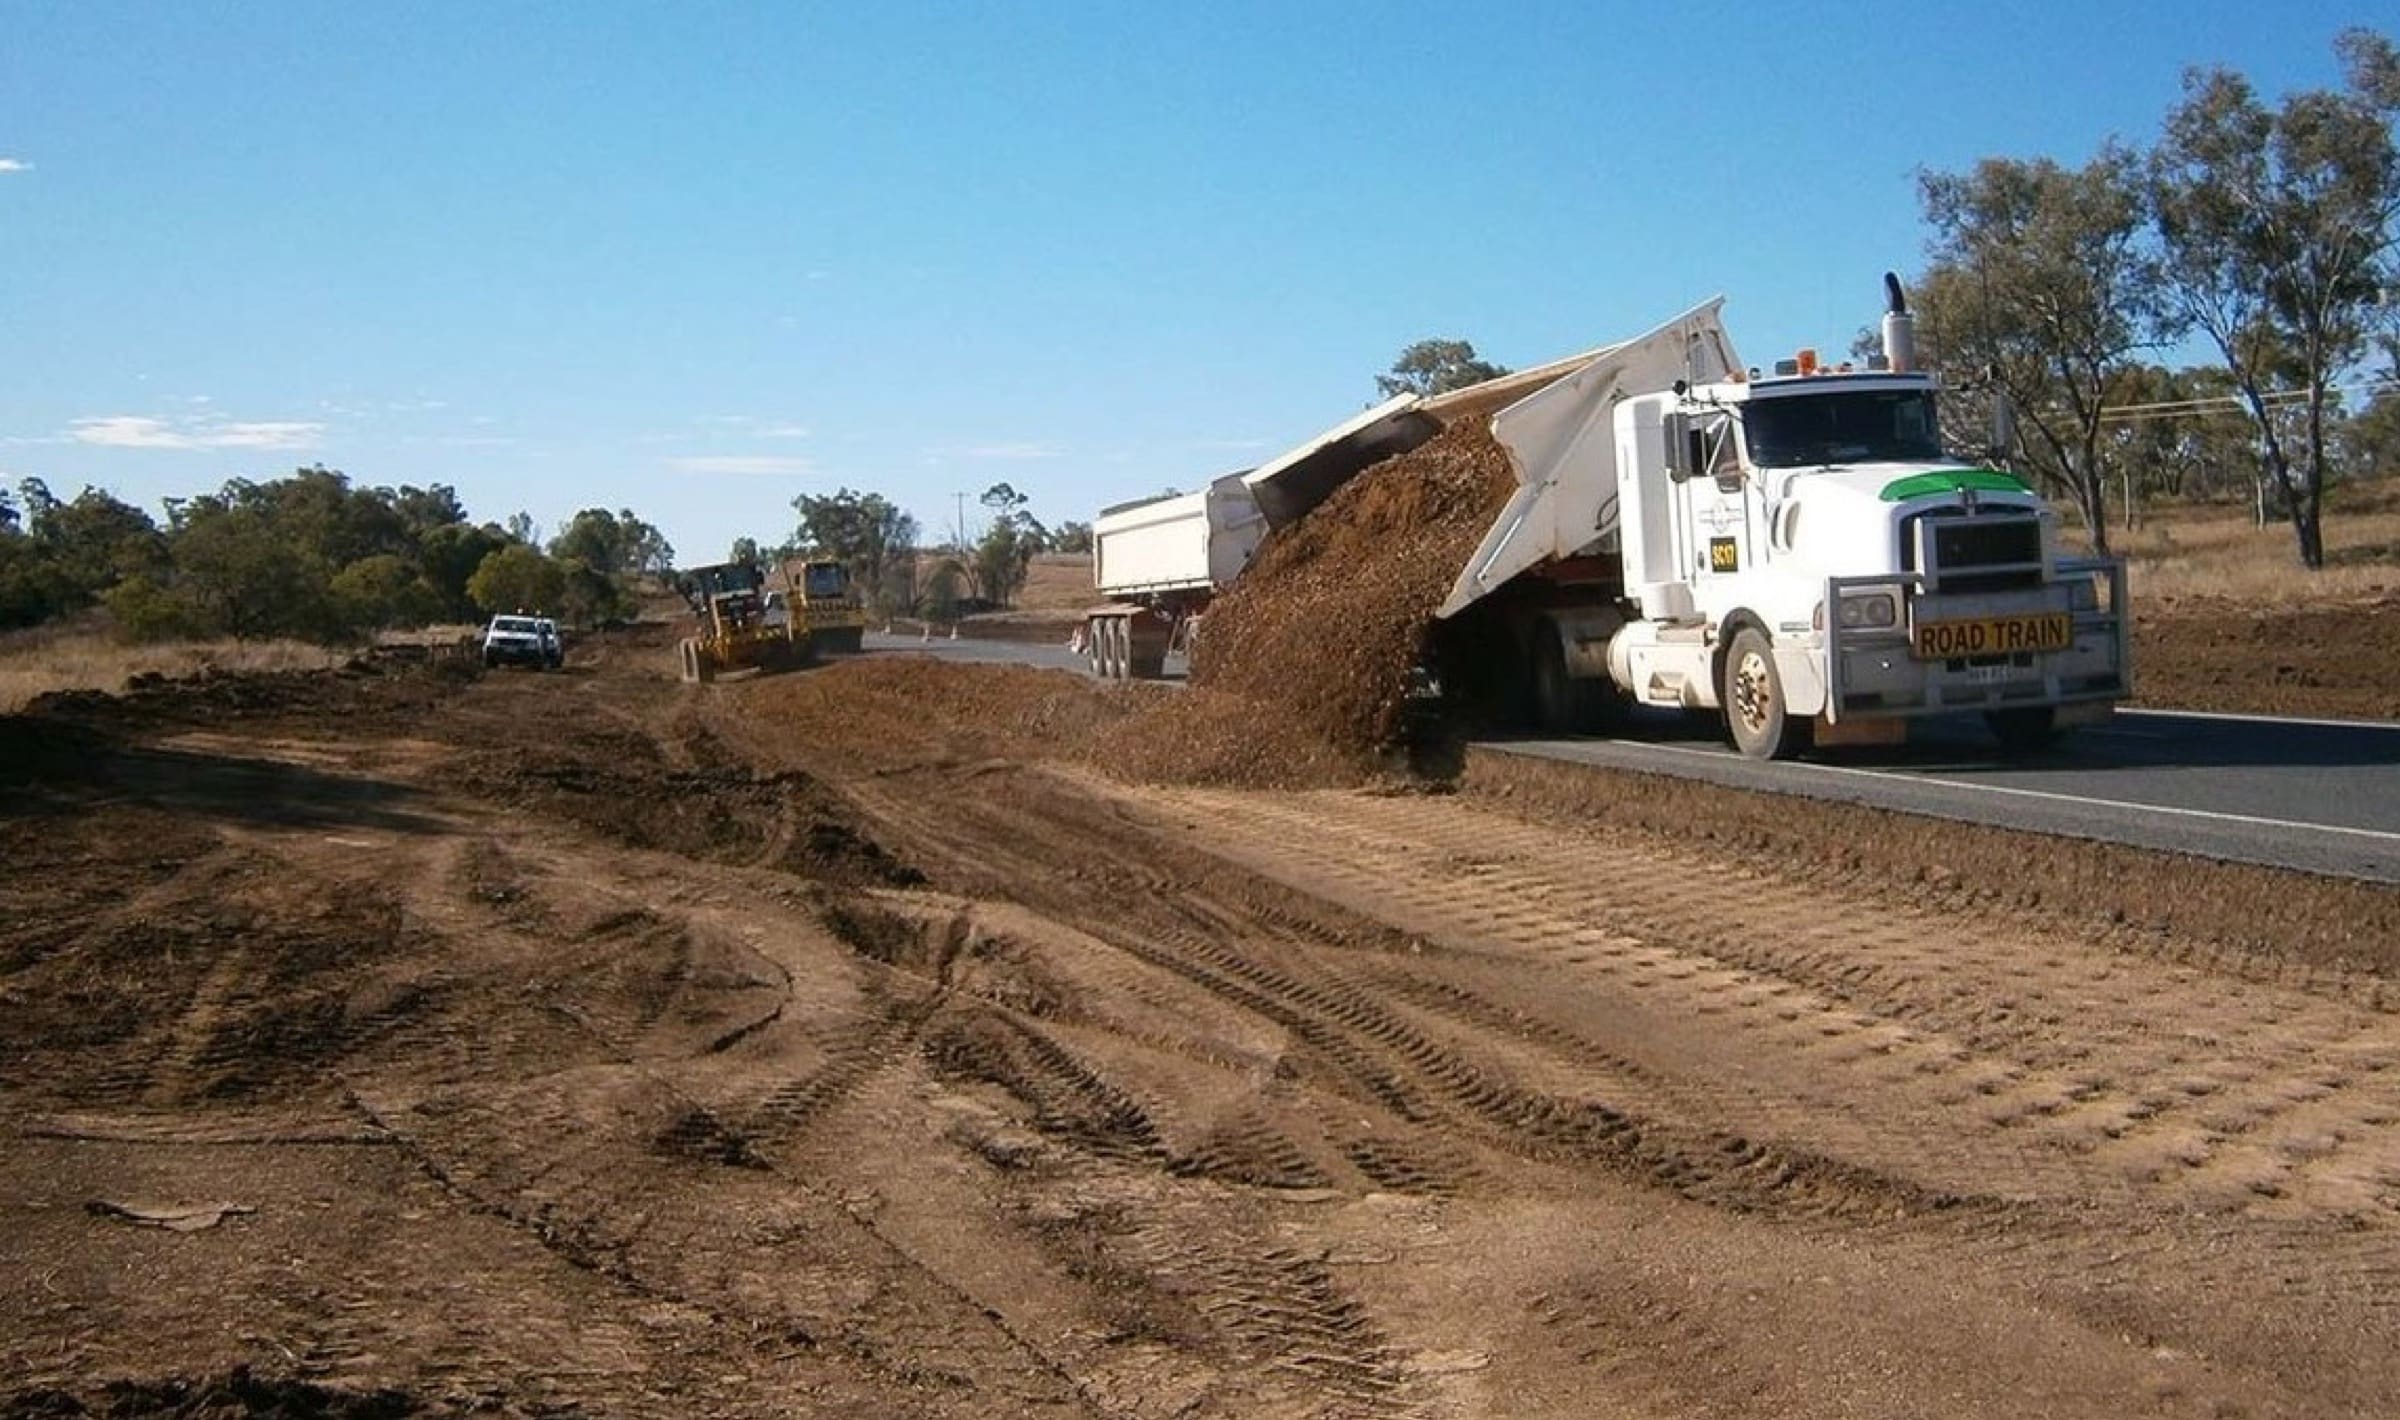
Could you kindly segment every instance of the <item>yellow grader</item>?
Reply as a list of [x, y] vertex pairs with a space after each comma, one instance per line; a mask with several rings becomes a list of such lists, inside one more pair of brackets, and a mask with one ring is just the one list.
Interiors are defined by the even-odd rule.
[[679, 585], [700, 623], [699, 634], [679, 641], [679, 668], [683, 681], [705, 683], [723, 671], [752, 668], [773, 671], [793, 668], [808, 661], [812, 649], [806, 624], [794, 617], [770, 617], [762, 576], [756, 567], [743, 562], [702, 567], [684, 572]]
[[797, 668], [821, 653], [856, 653], [862, 650], [866, 615], [845, 568], [840, 562], [793, 560], [778, 567], [772, 577], [750, 563], [720, 564], [689, 570], [679, 584], [700, 623], [700, 634], [679, 642], [680, 677], [687, 682], [706, 682], [725, 671], [754, 668], [767, 672]]

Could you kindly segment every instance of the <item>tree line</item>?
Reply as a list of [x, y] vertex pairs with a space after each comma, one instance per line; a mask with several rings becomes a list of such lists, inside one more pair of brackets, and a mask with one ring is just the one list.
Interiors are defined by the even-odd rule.
[[360, 641], [385, 628], [471, 621], [500, 610], [537, 610], [582, 626], [633, 614], [637, 579], [672, 568], [674, 552], [660, 531], [628, 510], [584, 509], [543, 546], [525, 513], [503, 524], [474, 522], [450, 486], [361, 487], [337, 471], [314, 465], [263, 483], [237, 478], [211, 494], [166, 500], [164, 521], [97, 488], [62, 501], [39, 479], [23, 480], [13, 496], [0, 489], [0, 629], [30, 626], [99, 606], [127, 640], [289, 637], [335, 643]]
[[[2112, 502], [2129, 517], [2145, 496], [2248, 496], [2257, 517], [2288, 520], [2303, 565], [2322, 566], [2324, 491], [2344, 476], [2372, 476], [2400, 464], [2400, 265], [2395, 259], [2394, 218], [2400, 211], [2400, 157], [2393, 126], [2400, 109], [2400, 55], [2385, 36], [2353, 28], [2336, 39], [2343, 84], [2264, 102], [2247, 79], [2224, 68], [2193, 69], [2148, 149], [2112, 141], [2079, 168], [2043, 159], [1987, 158], [1965, 171], [1918, 174], [1929, 261], [1913, 283], [1921, 350], [1953, 393], [1954, 444], [1991, 451], [2075, 506], [2096, 549], [2108, 549]], [[2186, 343], [2208, 352], [2203, 362], [2172, 368], [2150, 357]]]

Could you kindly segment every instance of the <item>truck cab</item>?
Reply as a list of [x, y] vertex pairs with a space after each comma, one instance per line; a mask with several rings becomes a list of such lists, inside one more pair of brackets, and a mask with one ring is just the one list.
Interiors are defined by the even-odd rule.
[[1818, 744], [1897, 743], [1915, 718], [1978, 714], [2010, 751], [2042, 744], [2061, 726], [2103, 717], [2130, 692], [2130, 644], [2122, 563], [2062, 555], [2056, 516], [2015, 474], [1946, 455], [1939, 436], [1937, 380], [1915, 364], [1912, 320], [1896, 277], [1887, 274], [1882, 354], [1828, 369], [1806, 349], [1763, 372], [1738, 360], [1713, 300], [1628, 341], [1602, 348], [1490, 417], [1518, 483], [1436, 615], [1456, 627], [1449, 644], [1503, 649], [1478, 667], [1548, 730], [1593, 729], [1624, 702], [1721, 712], [1733, 742], [1750, 756], [1782, 757]]
[[1763, 378], [1741, 375], [1624, 400], [1615, 409], [1626, 590], [1638, 613], [1610, 644], [1611, 676], [1640, 701], [1722, 709], [1735, 742], [1748, 753], [1775, 757], [1815, 742], [1896, 742], [1911, 716], [1980, 712], [2005, 746], [2022, 750], [2046, 740], [2060, 725], [2101, 716], [2129, 690], [2122, 564], [2062, 557], [2056, 516], [2036, 492], [2013, 474], [1946, 457], [1939, 442], [1936, 383], [1930, 375], [1884, 368], [1823, 370], [1805, 351]]

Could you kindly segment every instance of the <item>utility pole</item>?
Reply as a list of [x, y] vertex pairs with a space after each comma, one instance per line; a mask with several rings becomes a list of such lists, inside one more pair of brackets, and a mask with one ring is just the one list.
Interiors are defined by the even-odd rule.
[[962, 555], [967, 549], [967, 542], [963, 509], [965, 493], [957, 490], [954, 494], [956, 505], [953, 533], [953, 544]]

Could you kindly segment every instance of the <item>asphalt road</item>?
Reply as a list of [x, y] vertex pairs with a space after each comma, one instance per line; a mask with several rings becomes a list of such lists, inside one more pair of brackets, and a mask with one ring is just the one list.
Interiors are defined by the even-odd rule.
[[[1626, 737], [1599, 739], [1509, 739], [1484, 742], [1489, 750], [1697, 779], [1750, 790], [1789, 793], [1973, 822], [2400, 884], [2400, 723], [2317, 721], [2127, 710], [2109, 724], [2072, 731], [2048, 752], [2017, 760], [2003, 759], [1974, 721], [1920, 726], [1905, 748], [1841, 751], [1803, 762], [1762, 763], [1745, 759], [1722, 743], [1713, 718], [1644, 714]], [[1085, 662], [1059, 645], [869, 636], [869, 649], [1083, 669]]]
[[2400, 724], [2285, 720], [2126, 709], [2109, 724], [2071, 731], [2047, 752], [2017, 760], [2005, 759], [1972, 721], [1921, 726], [1905, 748], [1835, 752], [1804, 762], [1762, 763], [1745, 759], [1717, 739], [1714, 725], [1697, 717], [1660, 717], [1629, 738], [1508, 741], [1490, 749], [1705, 780], [1735, 787], [1805, 795], [1941, 817], [2400, 884]]

